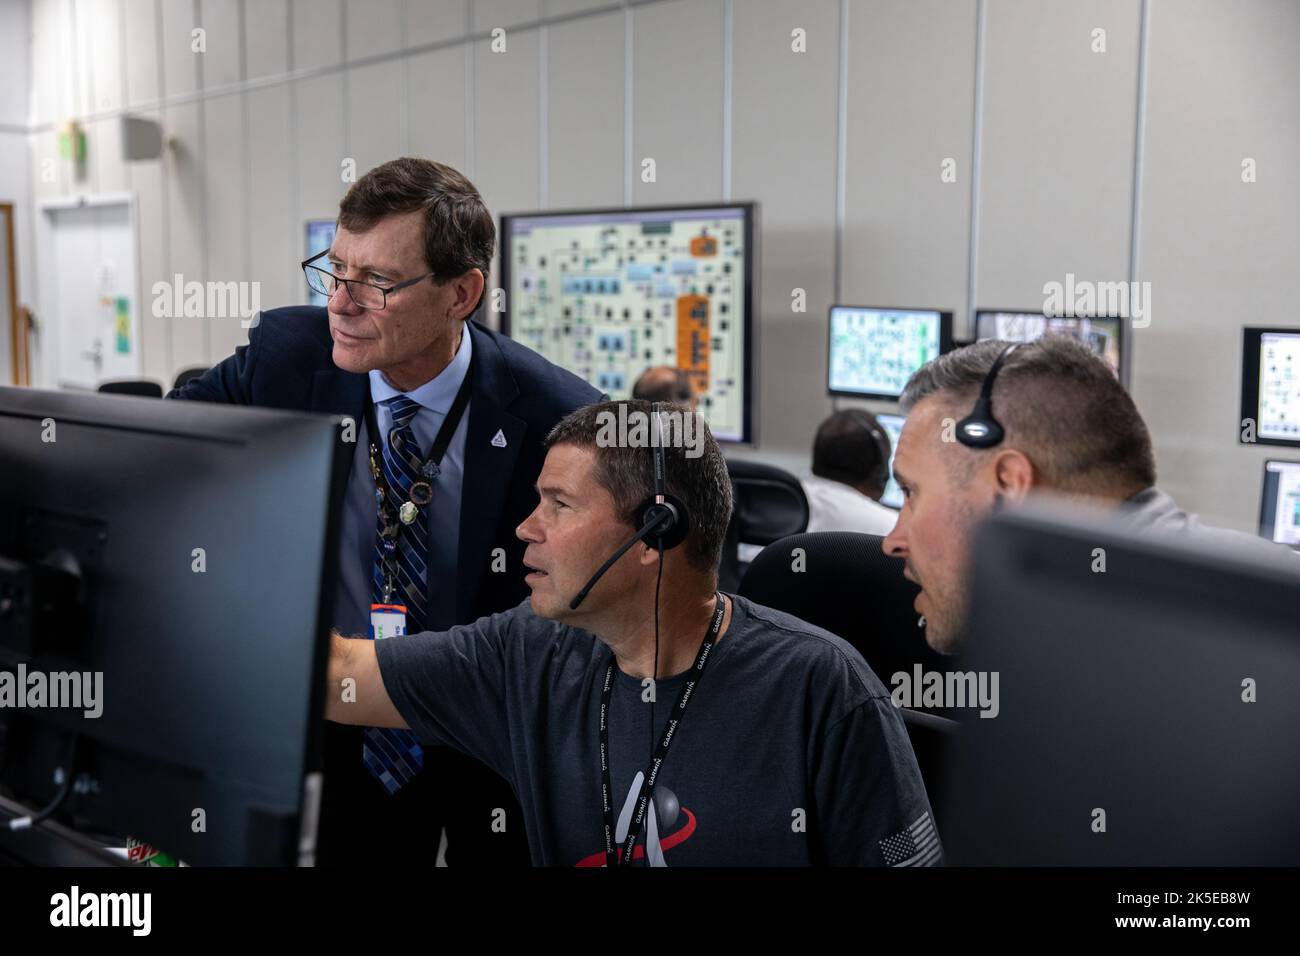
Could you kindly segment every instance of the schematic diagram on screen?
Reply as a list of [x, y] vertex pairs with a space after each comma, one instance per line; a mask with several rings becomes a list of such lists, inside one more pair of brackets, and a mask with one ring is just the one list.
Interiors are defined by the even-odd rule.
[[542, 215], [512, 220], [503, 255], [510, 256], [509, 314], [511, 336], [617, 399], [629, 397], [637, 377], [650, 366], [671, 365], [686, 371], [700, 400], [699, 408], [717, 437], [739, 439], [745, 422], [745, 225], [742, 208], [671, 212], [629, 211], [599, 215]]

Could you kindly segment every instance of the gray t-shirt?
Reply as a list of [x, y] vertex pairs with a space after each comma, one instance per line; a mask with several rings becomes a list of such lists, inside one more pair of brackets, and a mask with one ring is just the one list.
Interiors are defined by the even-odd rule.
[[1292, 572], [1300, 571], [1300, 555], [1287, 547], [1257, 536], [1237, 531], [1202, 524], [1198, 516], [1182, 510], [1170, 495], [1153, 486], [1136, 494], [1120, 505], [1121, 519], [1126, 526], [1141, 534], [1168, 538], [1211, 549], [1224, 556], [1263, 561]]
[[[791, 616], [731, 595], [734, 606], [731, 623], [712, 654], [657, 779], [653, 814], [649, 813], [633, 861], [645, 865], [645, 846], [652, 866], [922, 865], [942, 862], [930, 808], [905, 727], [887, 692], [862, 658], [847, 642]], [[452, 746], [486, 763], [512, 783], [526, 819], [505, 824], [526, 829], [534, 865], [604, 865], [598, 718], [602, 688], [612, 651], [590, 633], [536, 616], [526, 601], [513, 610], [450, 629], [381, 640], [376, 649], [382, 680], [396, 707], [422, 744]], [[642, 701], [642, 682], [616, 668], [610, 708], [611, 777], [620, 842], [652, 749], [649, 704]], [[657, 744], [685, 674], [658, 681], [653, 744]]]

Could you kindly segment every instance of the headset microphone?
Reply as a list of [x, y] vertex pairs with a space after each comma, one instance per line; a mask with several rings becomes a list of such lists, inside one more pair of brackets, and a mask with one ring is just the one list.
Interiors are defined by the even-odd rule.
[[596, 572], [570, 603], [570, 610], [576, 610], [599, 580], [633, 545], [644, 539], [662, 553], [681, 544], [688, 535], [690, 526], [689, 516], [684, 503], [666, 492], [666, 461], [658, 402], [652, 404], [652, 435], [654, 479], [654, 495], [643, 502], [637, 509], [641, 526]]

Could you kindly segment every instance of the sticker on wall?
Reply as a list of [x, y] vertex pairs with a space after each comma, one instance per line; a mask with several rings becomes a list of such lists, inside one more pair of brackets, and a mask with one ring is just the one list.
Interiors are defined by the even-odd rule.
[[118, 296], [114, 301], [116, 312], [115, 318], [116, 344], [116, 351], [120, 354], [129, 354], [131, 350], [130, 333], [131, 329], [129, 303], [129, 299], [124, 296]]
[[113, 317], [115, 348], [118, 354], [130, 354], [131, 350], [130, 334], [131, 330], [129, 298], [124, 296], [101, 296], [101, 305], [113, 308]]

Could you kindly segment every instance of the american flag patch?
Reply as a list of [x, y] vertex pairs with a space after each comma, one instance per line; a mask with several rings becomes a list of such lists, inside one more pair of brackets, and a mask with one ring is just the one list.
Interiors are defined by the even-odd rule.
[[886, 865], [896, 867], [933, 866], [941, 862], [942, 848], [929, 813], [926, 812], [906, 829], [880, 842], [881, 847]]

